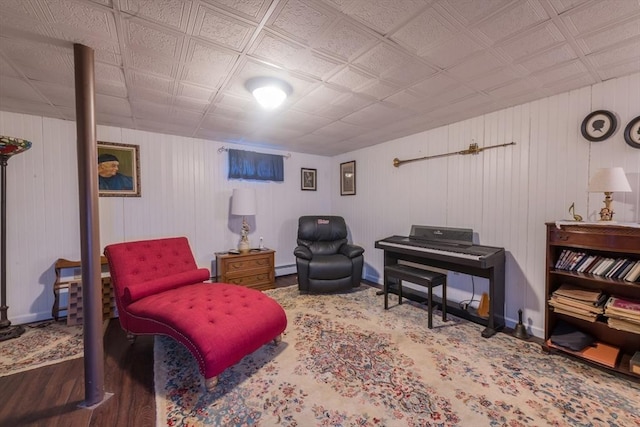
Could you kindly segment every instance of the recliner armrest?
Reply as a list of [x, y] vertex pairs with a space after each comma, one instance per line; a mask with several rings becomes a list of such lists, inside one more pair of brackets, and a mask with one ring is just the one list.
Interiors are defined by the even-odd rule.
[[363, 254], [365, 249], [361, 247], [356, 245], [350, 244], [345, 244], [341, 246], [339, 253], [340, 253], [350, 258], [354, 258], [359, 256]]
[[294, 255], [298, 258], [302, 258], [307, 260], [311, 260], [312, 256], [312, 251], [311, 253], [310, 249], [305, 246], [297, 246], [294, 250]]

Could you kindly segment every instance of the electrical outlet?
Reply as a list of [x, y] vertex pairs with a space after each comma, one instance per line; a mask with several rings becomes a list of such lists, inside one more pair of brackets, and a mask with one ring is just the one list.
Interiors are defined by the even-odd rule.
[[462, 306], [463, 310], [467, 311], [469, 306], [469, 304], [467, 303], [463, 303]]

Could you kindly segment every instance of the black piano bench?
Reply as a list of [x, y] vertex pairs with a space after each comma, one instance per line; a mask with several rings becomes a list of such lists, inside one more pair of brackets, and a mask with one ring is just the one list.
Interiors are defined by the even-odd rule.
[[384, 266], [384, 309], [388, 310], [388, 280], [397, 278], [398, 286], [399, 305], [402, 305], [402, 281], [405, 280], [428, 288], [428, 297], [427, 301], [428, 311], [428, 328], [432, 329], [432, 288], [438, 286], [442, 286], [442, 320], [446, 322], [446, 274], [422, 269], [400, 264]]

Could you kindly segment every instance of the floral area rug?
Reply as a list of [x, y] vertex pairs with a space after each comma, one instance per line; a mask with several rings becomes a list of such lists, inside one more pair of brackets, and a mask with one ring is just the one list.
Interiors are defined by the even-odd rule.
[[0, 342], [0, 377], [11, 375], [16, 373], [73, 359], [83, 357], [83, 337], [82, 326], [67, 326], [64, 321], [58, 322], [51, 321], [25, 325], [25, 332], [20, 337]]
[[481, 338], [482, 326], [450, 316], [448, 322], [442, 322], [440, 312], [434, 312], [434, 329], [427, 329], [426, 308], [412, 302], [384, 310], [382, 296], [375, 296], [376, 289], [364, 285], [350, 293], [335, 295], [299, 295], [296, 286], [266, 292], [284, 306], [289, 325], [279, 346], [268, 344], [221, 374], [216, 390], [207, 392], [195, 361], [187, 349], [170, 338], [156, 337], [154, 350], [157, 426], [505, 426], [640, 426], [640, 385], [559, 355], [544, 354], [538, 344], [519, 340], [505, 334], [497, 334], [489, 339]]

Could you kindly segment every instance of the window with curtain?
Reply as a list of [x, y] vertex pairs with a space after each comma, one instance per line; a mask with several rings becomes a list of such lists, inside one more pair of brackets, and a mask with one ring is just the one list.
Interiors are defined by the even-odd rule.
[[284, 182], [283, 156], [279, 155], [265, 154], [240, 150], [228, 149], [229, 159], [229, 170], [228, 179], [245, 179]]

